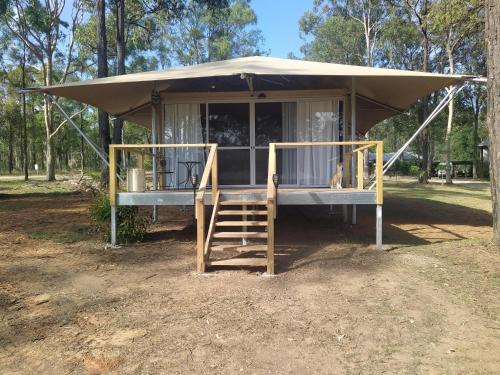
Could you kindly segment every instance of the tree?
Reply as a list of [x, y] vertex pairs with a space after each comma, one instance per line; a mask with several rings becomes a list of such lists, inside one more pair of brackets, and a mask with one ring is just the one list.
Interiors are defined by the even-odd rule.
[[[410, 18], [417, 26], [421, 36], [421, 49], [420, 53], [421, 57], [421, 65], [420, 69], [425, 72], [429, 71], [430, 67], [429, 61], [429, 57], [431, 49], [431, 39], [429, 29], [429, 15], [430, 0], [405, 0], [407, 9], [410, 11]], [[426, 172], [425, 177], [422, 182], [427, 183], [427, 177], [431, 176], [432, 168], [431, 137], [429, 126], [421, 132], [418, 138], [420, 146], [420, 152], [422, 156], [422, 164], [423, 168]], [[417, 113], [417, 120], [418, 124], [422, 124], [426, 117], [429, 98], [427, 97], [420, 100]]]
[[[126, 73], [125, 58], [126, 60], [126, 50], [125, 27], [125, 0], [115, 0], [116, 24], [116, 57], [117, 55], [116, 72], [117, 75], [122, 75]], [[121, 144], [123, 135], [123, 119], [119, 118], [114, 120], [113, 129], [113, 135], [112, 139], [114, 144]], [[121, 163], [121, 153], [118, 153], [116, 162], [119, 167]]]
[[[440, 40], [448, 61], [448, 74], [455, 74], [455, 55], [457, 50], [468, 36], [478, 32], [481, 28], [482, 19], [481, 15], [482, 5], [482, 0], [438, 0], [432, 4], [429, 16], [431, 21], [431, 26], [436, 36]], [[448, 118], [445, 142], [446, 148], [446, 183], [451, 185], [451, 143], [454, 109], [454, 100], [451, 100], [448, 105]]]
[[487, 59], [488, 71], [487, 95], [488, 99], [487, 120], [489, 139], [490, 176], [493, 213], [493, 217], [494, 243], [500, 247], [500, 185], [499, 181], [500, 175], [500, 102], [498, 94], [500, 91], [500, 24], [498, 21], [500, 18], [500, 5], [497, 0], [486, 0], [485, 7]]
[[[74, 42], [74, 34], [77, 26], [81, 19], [81, 4], [79, 0], [74, 0], [70, 26], [60, 18], [66, 3], [57, 1], [45, 1], [44, 5], [40, 1], [17, 0], [8, 0], [0, 7], [2, 20], [10, 32], [29, 49], [40, 65], [43, 85], [48, 86], [55, 82], [54, 71], [55, 55], [63, 66], [62, 73], [58, 79], [58, 83], [65, 83], [71, 65]], [[44, 116], [46, 140], [45, 156], [46, 160], [46, 177], [48, 181], [55, 180], [55, 170], [52, 138], [54, 113], [52, 104], [46, 96], [44, 102]], [[66, 39], [67, 43], [64, 50], [62, 45]]]
[[[212, 61], [223, 60], [238, 57], [262, 54], [261, 46], [263, 38], [260, 30], [250, 27], [256, 24], [257, 20], [256, 16], [248, 1], [242, 0], [231, 0], [227, 2], [191, 1], [187, 3], [180, 16], [171, 22], [163, 23], [162, 37], [157, 49], [171, 55], [173, 60], [183, 65], [189, 65]], [[165, 55], [161, 58], [166, 60]]]
[[[108, 77], [107, 45], [106, 20], [106, 4], [105, 0], [97, 0], [95, 7], [96, 11], [97, 43], [97, 78]], [[100, 140], [102, 148], [106, 154], [109, 152], [109, 145], [111, 142], [110, 133], [109, 118], [107, 113], [101, 110], [98, 110], [98, 119]], [[102, 164], [101, 180], [101, 184], [106, 186], [109, 179], [109, 170], [105, 163]]]

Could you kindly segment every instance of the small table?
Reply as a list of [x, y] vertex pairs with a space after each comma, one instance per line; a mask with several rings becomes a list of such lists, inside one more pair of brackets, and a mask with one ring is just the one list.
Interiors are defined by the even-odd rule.
[[185, 166], [187, 171], [187, 175], [186, 179], [178, 184], [179, 185], [184, 185], [184, 188], [187, 188], [189, 182], [189, 184], [191, 184], [191, 180], [193, 169], [201, 162], [197, 161], [189, 160], [187, 161], [178, 161], [178, 163]]

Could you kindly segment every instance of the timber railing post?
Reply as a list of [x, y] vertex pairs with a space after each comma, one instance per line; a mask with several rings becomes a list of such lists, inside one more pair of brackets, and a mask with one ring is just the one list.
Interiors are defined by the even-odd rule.
[[383, 204], [383, 141], [378, 141], [376, 145], [376, 203], [379, 205]]
[[358, 190], [363, 190], [364, 178], [364, 155], [363, 151], [357, 151], [357, 186]]
[[267, 263], [267, 274], [274, 274], [274, 260], [275, 234], [274, 228], [275, 224], [274, 221], [276, 217], [277, 193], [273, 180], [273, 175], [276, 174], [276, 145], [270, 142], [269, 147], [268, 174], [267, 187]]
[[211, 175], [212, 179], [212, 201], [215, 202], [217, 196], [218, 190], [218, 154], [217, 145], [215, 145], [211, 147], [215, 148], [214, 149], [214, 158], [213, 158]]
[[196, 207], [195, 207], [197, 222], [197, 272], [201, 273], [206, 271], [205, 270], [204, 244], [205, 229], [205, 225], [204, 204], [203, 199], [198, 199], [197, 197], [196, 202]]

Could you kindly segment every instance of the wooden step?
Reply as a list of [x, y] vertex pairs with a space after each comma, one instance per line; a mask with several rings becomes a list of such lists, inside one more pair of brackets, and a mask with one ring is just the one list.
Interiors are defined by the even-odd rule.
[[225, 215], [227, 216], [232, 215], [236, 216], [243, 215], [267, 215], [267, 210], [222, 210], [218, 212], [218, 215]]
[[267, 205], [267, 201], [263, 200], [264, 201], [254, 200], [227, 200], [225, 201], [221, 201], [220, 204], [223, 205]]
[[214, 233], [213, 238], [267, 238], [268, 235], [267, 232], [216, 232], [218, 233]]
[[243, 227], [253, 226], [264, 227], [268, 225], [267, 221], [218, 221], [220, 222], [216, 222], [216, 226], [245, 226]]
[[253, 251], [258, 252], [267, 251], [267, 245], [251, 245], [231, 244], [225, 244], [221, 245], [214, 245], [210, 247], [211, 251], [228, 251], [248, 252]]
[[267, 258], [233, 258], [231, 259], [219, 260], [215, 260], [207, 262], [207, 266], [248, 266], [253, 267], [257, 266], [257, 267], [261, 266], [266, 267], [267, 265]]

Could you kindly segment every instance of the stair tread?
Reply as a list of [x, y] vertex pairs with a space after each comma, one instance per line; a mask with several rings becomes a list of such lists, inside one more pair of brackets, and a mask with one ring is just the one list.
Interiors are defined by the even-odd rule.
[[209, 261], [207, 266], [263, 266], [267, 266], [267, 258], [230, 258], [232, 259], [217, 260]]
[[267, 215], [267, 210], [222, 210], [218, 212], [218, 215]]
[[218, 232], [214, 233], [213, 238], [267, 238], [268, 235], [267, 232]]
[[225, 201], [221, 201], [220, 204], [223, 205], [267, 205], [267, 201], [263, 200], [227, 200]]
[[267, 221], [251, 221], [246, 220], [242, 221], [220, 221], [216, 222], [216, 226], [263, 226], [267, 226]]
[[220, 245], [213, 245], [210, 247], [211, 251], [219, 251], [232, 250], [240, 252], [259, 251], [267, 251], [267, 245], [252, 245], [232, 244], [224, 244]]

